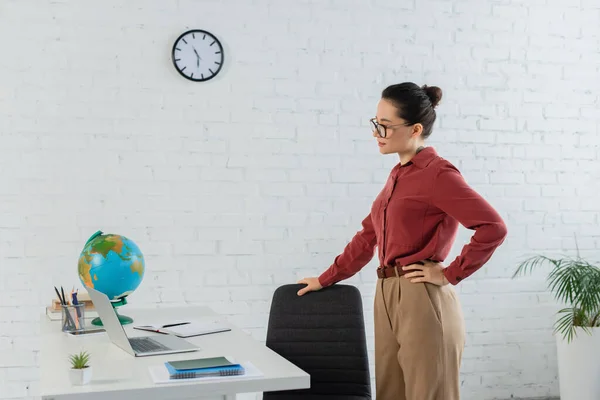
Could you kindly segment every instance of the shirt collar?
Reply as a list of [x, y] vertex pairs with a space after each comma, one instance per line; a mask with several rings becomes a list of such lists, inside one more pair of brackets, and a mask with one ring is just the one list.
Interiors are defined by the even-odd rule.
[[412, 158], [407, 164], [408, 165], [413, 164], [419, 168], [423, 169], [429, 165], [434, 159], [438, 157], [436, 150], [432, 147], [425, 147]]

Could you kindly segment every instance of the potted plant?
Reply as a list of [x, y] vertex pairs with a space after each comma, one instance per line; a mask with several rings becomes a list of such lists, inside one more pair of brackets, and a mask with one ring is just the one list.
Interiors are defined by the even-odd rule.
[[560, 400], [600, 400], [600, 268], [581, 258], [578, 250], [575, 258], [567, 257], [553, 258], [542, 255], [533, 256], [520, 263], [513, 276], [532, 272], [534, 268], [547, 263], [552, 267], [547, 277], [548, 288], [554, 295], [555, 299], [564, 305], [557, 313], [557, 318], [554, 325], [554, 333], [556, 340], [560, 395]]
[[75, 354], [70, 355], [69, 359], [71, 363], [71, 368], [69, 372], [70, 381], [74, 385], [84, 385], [90, 382], [92, 374], [92, 368], [89, 364], [89, 360], [90, 356], [87, 352], [83, 351]]

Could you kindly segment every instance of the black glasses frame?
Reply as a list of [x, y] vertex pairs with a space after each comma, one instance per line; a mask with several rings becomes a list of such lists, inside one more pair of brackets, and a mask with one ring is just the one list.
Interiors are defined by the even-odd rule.
[[377, 131], [378, 135], [382, 138], [386, 138], [387, 136], [387, 129], [396, 127], [401, 126], [409, 126], [414, 125], [409, 123], [404, 123], [386, 126], [381, 124], [377, 122], [376, 118], [371, 118], [370, 121], [374, 130]]

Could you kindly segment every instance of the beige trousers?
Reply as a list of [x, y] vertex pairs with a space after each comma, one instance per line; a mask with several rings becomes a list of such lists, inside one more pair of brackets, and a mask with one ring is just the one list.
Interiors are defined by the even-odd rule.
[[375, 362], [376, 396], [377, 400], [459, 400], [459, 372], [465, 339], [464, 318], [461, 307], [451, 284], [440, 286], [427, 283], [413, 283], [403, 277], [391, 277], [384, 279], [378, 279], [374, 307], [375, 339]]

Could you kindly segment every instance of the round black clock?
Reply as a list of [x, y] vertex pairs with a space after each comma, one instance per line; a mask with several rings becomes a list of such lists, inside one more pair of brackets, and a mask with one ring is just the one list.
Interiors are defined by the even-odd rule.
[[185, 78], [195, 82], [207, 81], [215, 77], [221, 70], [224, 59], [223, 47], [218, 39], [212, 34], [203, 30], [194, 29], [183, 33], [178, 37], [174, 43], [172, 50], [172, 57], [173, 63], [177, 71]]

